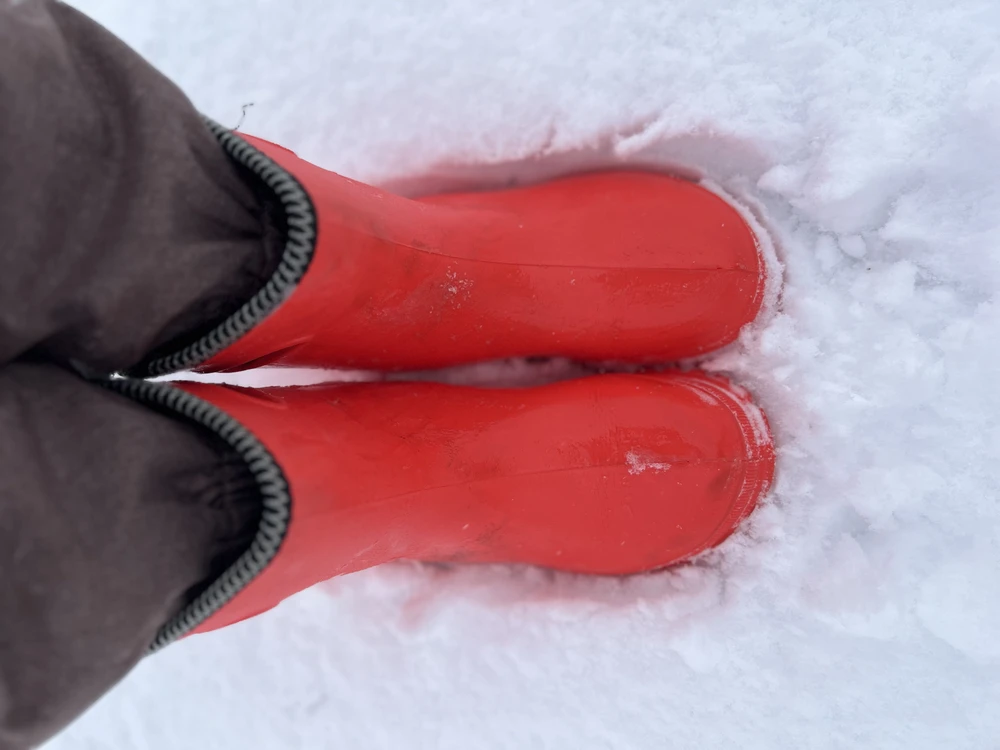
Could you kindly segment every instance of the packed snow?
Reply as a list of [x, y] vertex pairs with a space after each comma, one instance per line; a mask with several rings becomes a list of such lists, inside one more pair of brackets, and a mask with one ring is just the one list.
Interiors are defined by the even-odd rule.
[[[322, 584], [256, 620], [178, 644], [144, 663], [119, 687], [50, 746], [55, 750], [279, 750], [341, 748], [356, 750], [643, 750], [815, 748], [987, 749], [1000, 747], [1000, 239], [1000, 10], [995, 0], [577, 0], [371, 0], [367, 2], [191, 0], [74, 0], [173, 77], [207, 115], [236, 126], [247, 103], [244, 130], [282, 143], [331, 170], [406, 192], [513, 184], [595, 166], [642, 165], [711, 180], [755, 216], [773, 239], [784, 271], [781, 296], [737, 345], [705, 362], [751, 389], [769, 416], [779, 447], [778, 477], [768, 500], [722, 548], [676, 570], [624, 580], [587, 578], [522, 568], [392, 565]], [[502, 363], [463, 370], [465, 381], [544, 379], [563, 364]], [[637, 455], [637, 470], [658, 470]]]

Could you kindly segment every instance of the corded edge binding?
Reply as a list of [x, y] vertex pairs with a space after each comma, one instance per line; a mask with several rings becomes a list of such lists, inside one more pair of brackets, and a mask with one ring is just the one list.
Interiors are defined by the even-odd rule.
[[287, 298], [306, 273], [315, 252], [317, 225], [315, 210], [308, 193], [290, 173], [245, 140], [207, 117], [202, 119], [230, 158], [257, 178], [270, 191], [285, 213], [285, 246], [279, 266], [264, 287], [231, 316], [199, 340], [175, 353], [154, 357], [136, 366], [124, 377], [89, 380], [133, 400], [183, 417], [206, 428], [228, 444], [246, 463], [259, 489], [262, 506], [261, 520], [253, 541], [237, 560], [188, 605], [160, 629], [146, 654], [152, 654], [192, 632], [244, 590], [276, 557], [288, 533], [292, 512], [292, 500], [288, 481], [276, 459], [261, 442], [237, 420], [211, 404], [170, 384], [138, 380], [196, 368], [243, 336], [278, 307]]
[[102, 386], [141, 403], [179, 415], [208, 429], [228, 444], [246, 463], [259, 489], [262, 507], [260, 524], [250, 547], [204, 591], [159, 630], [146, 654], [152, 654], [190, 633], [227, 604], [264, 570], [276, 557], [286, 537], [291, 521], [291, 495], [288, 481], [276, 460], [264, 445], [246, 428], [235, 419], [217, 407], [168, 383], [163, 383], [119, 378], [99, 382]]
[[251, 144], [209, 118], [202, 118], [229, 157], [259, 179], [274, 196], [284, 211], [286, 231], [285, 246], [279, 266], [266, 285], [237, 311], [214, 329], [195, 342], [174, 353], [144, 361], [128, 372], [128, 376], [140, 378], [157, 377], [198, 367], [247, 333], [284, 302], [306, 273], [314, 255], [317, 235], [317, 225], [315, 209], [309, 195], [295, 177]]

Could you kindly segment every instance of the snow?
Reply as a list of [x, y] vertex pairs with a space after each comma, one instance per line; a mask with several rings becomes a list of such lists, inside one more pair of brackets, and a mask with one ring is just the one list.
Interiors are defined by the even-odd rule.
[[[1000, 7], [992, 0], [743, 0], [584, 0], [287, 2], [75, 0], [172, 76], [207, 114], [234, 126], [249, 102], [244, 130], [281, 142], [326, 167], [408, 193], [451, 187], [507, 184], [600, 165], [659, 166], [712, 181], [753, 213], [773, 239], [785, 273], [781, 297], [737, 345], [706, 362], [751, 389], [767, 413], [779, 445], [779, 471], [770, 498], [722, 548], [674, 571], [626, 580], [591, 579], [528, 569], [392, 565], [323, 584], [261, 618], [177, 645], [147, 662], [50, 747], [58, 750], [387, 749], [542, 749], [992, 748], [1000, 743], [1000, 360]], [[530, 365], [477, 366], [448, 377], [531, 379]]]
[[632, 475], [638, 475], [648, 471], [659, 473], [667, 471], [671, 468], [671, 463], [657, 461], [649, 457], [639, 450], [634, 449], [626, 452], [626, 461], [628, 468], [628, 473]]

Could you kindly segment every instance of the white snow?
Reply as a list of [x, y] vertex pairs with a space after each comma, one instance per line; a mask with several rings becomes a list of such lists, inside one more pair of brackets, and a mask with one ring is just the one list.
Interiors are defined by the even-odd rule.
[[773, 238], [785, 269], [781, 302], [734, 347], [708, 361], [752, 389], [767, 412], [780, 449], [779, 473], [769, 500], [722, 549], [678, 570], [629, 580], [591, 579], [524, 569], [393, 565], [323, 584], [256, 620], [172, 647], [142, 667], [50, 747], [59, 750], [523, 749], [590, 750], [838, 748], [983, 749], [1000, 747], [1000, 308], [1000, 6], [993, 0], [575, 0], [371, 0], [367, 2], [191, 0], [75, 0], [172, 76], [210, 116], [233, 126], [251, 101], [243, 129], [283, 143], [327, 167], [409, 193], [448, 187], [500, 185], [600, 165], [629, 164], [665, 167], [710, 180], [754, 210]]
[[638, 475], [648, 471], [653, 471], [653, 473], [659, 473], [664, 472], [670, 469], [672, 465], [667, 462], [657, 461], [647, 455], [640, 449], [633, 449], [626, 452], [626, 463], [628, 467], [628, 473], [632, 475]]

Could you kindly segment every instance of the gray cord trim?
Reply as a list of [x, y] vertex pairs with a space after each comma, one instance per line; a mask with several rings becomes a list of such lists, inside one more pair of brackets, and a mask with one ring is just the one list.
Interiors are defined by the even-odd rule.
[[147, 653], [152, 654], [188, 634], [225, 606], [267, 567], [277, 555], [287, 534], [291, 520], [291, 495], [287, 480], [279, 464], [263, 444], [244, 426], [217, 407], [167, 383], [119, 378], [97, 382], [103, 386], [139, 402], [178, 414], [209, 429], [228, 444], [245, 461], [258, 485], [263, 507], [259, 528], [251, 545], [227, 570], [181, 612], [161, 628]]
[[155, 377], [196, 368], [246, 334], [285, 301], [306, 273], [314, 254], [317, 235], [316, 211], [307, 192], [294, 176], [245, 140], [207, 117], [202, 118], [229, 157], [255, 175], [273, 195], [285, 212], [286, 243], [278, 269], [264, 287], [235, 313], [199, 340], [177, 352], [140, 363], [127, 374], [134, 377]]

